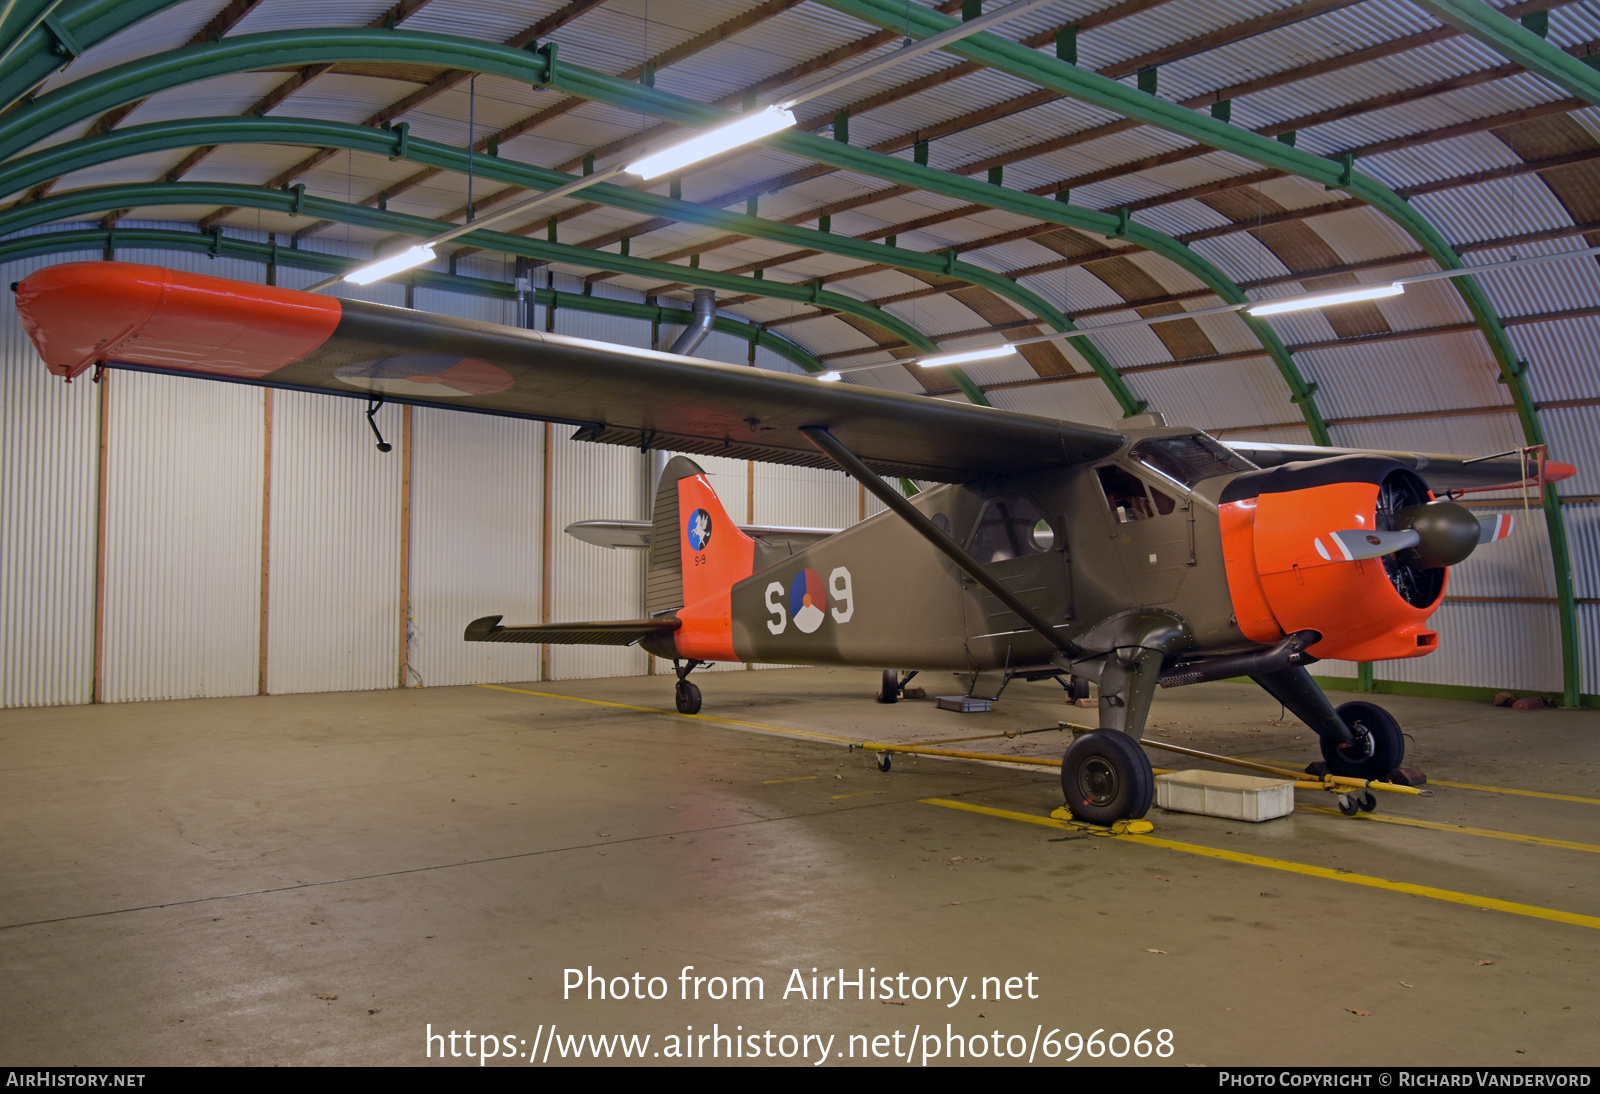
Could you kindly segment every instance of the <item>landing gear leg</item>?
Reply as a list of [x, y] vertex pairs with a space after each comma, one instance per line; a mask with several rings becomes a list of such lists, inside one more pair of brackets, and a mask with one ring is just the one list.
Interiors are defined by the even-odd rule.
[[691, 659], [684, 665], [675, 657], [673, 663], [677, 679], [675, 693], [676, 709], [682, 714], [696, 714], [701, 710], [702, 696], [699, 688], [686, 678], [696, 668], [708, 662]]
[[1318, 735], [1325, 753], [1331, 750], [1347, 749], [1355, 742], [1351, 731], [1304, 666], [1291, 666], [1274, 672], [1252, 675], [1252, 679]]
[[1141, 647], [1115, 649], [1108, 653], [1100, 676], [1099, 729], [1120, 731], [1136, 742], [1142, 737], [1147, 717], [1158, 683], [1164, 658], [1159, 650]]
[[1139, 743], [1159, 678], [1164, 656], [1159, 650], [1136, 646], [1113, 649], [1106, 657], [1100, 676], [1099, 729], [1078, 736], [1065, 753], [1061, 774], [1062, 788], [1067, 806], [1074, 818], [1093, 824], [1109, 825], [1118, 820], [1142, 818], [1153, 802], [1154, 777], [1148, 757]]

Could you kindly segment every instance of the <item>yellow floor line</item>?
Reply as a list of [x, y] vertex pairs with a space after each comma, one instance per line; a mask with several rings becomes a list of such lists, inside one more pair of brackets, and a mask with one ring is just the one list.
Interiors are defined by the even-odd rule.
[[1494, 793], [1536, 797], [1548, 799], [1600, 805], [1600, 799], [1586, 797], [1495, 786], [1462, 783], [1430, 778], [1428, 785], [1442, 786]]
[[857, 738], [807, 731], [703, 714], [687, 715], [669, 709], [642, 706], [561, 694], [536, 691], [500, 685], [481, 684], [476, 686], [489, 689], [538, 697], [563, 700], [647, 713], [699, 720], [752, 728], [775, 733], [848, 744], [854, 742]]
[[[1556, 800], [1600, 805], [1600, 799], [1587, 797], [1489, 785], [1473, 784], [1430, 778], [1426, 785], [1466, 789], [1483, 792], [1535, 797]], [[1267, 762], [1295, 766], [1293, 761], [1262, 758], [1260, 762]], [[1247, 756], [1234, 758], [1253, 759]]]
[[[1459, 904], [1596, 929], [1600, 929], [1600, 917], [1585, 915], [1432, 887], [1414, 884], [1218, 848], [1163, 839], [1155, 836], [1128, 834], [1110, 838], [1201, 856], [1240, 863]], [[1046, 817], [943, 799], [922, 799], [922, 803], [1058, 829], [1071, 828], [1067, 823]]]
[[[1358, 813], [1353, 819], [1373, 821], [1410, 827], [1498, 839], [1528, 844], [1600, 854], [1600, 845], [1596, 845], [1514, 833], [1377, 813]], [[1296, 810], [1336, 816], [1342, 816], [1338, 810], [1319, 807], [1301, 807]]]
[[761, 785], [771, 785], [804, 781], [812, 781], [818, 779], [818, 776], [806, 776], [800, 777], [782, 779], [764, 780]]
[[888, 791], [880, 790], [875, 791], [859, 792], [854, 793], [844, 794], [830, 796], [830, 800], [838, 800], [863, 796], [869, 796], [886, 794]]

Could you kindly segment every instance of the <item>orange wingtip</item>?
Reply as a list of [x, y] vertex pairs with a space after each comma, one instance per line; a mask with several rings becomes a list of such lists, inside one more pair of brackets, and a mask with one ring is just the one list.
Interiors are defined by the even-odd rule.
[[22, 324], [51, 372], [70, 379], [97, 362], [122, 362], [256, 380], [307, 355], [328, 340], [343, 312], [336, 298], [129, 263], [79, 262], [44, 268], [16, 285], [17, 305]]
[[1565, 462], [1553, 460], [1546, 460], [1543, 465], [1543, 482], [1558, 482], [1574, 476], [1578, 470], [1576, 466]]

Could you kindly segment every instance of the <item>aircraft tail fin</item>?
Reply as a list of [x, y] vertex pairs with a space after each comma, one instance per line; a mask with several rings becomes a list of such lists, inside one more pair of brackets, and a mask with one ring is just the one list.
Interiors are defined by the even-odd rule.
[[[678, 644], [686, 656], [732, 661], [730, 605], [731, 585], [753, 573], [755, 541], [741, 531], [723, 507], [701, 468], [687, 457], [677, 456], [665, 466], [653, 508], [646, 590], [647, 614], [653, 618], [676, 610], [684, 624]], [[701, 652], [691, 652], [686, 643]]]

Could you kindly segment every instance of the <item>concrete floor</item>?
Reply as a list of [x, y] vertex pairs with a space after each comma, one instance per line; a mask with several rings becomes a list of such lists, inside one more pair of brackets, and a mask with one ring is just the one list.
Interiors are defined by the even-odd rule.
[[[765, 728], [906, 741], [1045, 727], [1074, 714], [1054, 684], [1014, 685], [993, 714], [955, 715], [923, 702], [875, 705], [876, 674], [843, 669], [703, 674], [706, 719], [670, 714], [670, 677], [520, 685], [595, 703], [477, 687], [4, 711], [0, 716], [0, 1062], [21, 1065], [426, 1063], [426, 1032], [493, 1033], [519, 1055], [571, 1034], [649, 1034], [651, 1054], [692, 1033], [774, 1034], [832, 1037], [830, 1059], [854, 1052], [929, 1049], [912, 1031], [978, 1035], [985, 1050], [1045, 1056], [1044, 1034], [1172, 1030], [1172, 1064], [1596, 1064], [1600, 929], [1459, 903], [924, 803], [934, 797], [1042, 817], [1061, 802], [1056, 772], [902, 757], [888, 775], [831, 741], [780, 736]], [[1441, 787], [1432, 799], [1384, 797], [1379, 813], [1600, 846], [1600, 717], [1584, 712], [1515, 713], [1462, 702], [1382, 697], [1414, 738], [1408, 761], [1441, 779], [1598, 799], [1582, 802]], [[1152, 810], [1156, 837], [1583, 915], [1600, 914], [1595, 852], [1302, 811], [1260, 826]], [[1274, 725], [1279, 707], [1250, 686], [1225, 683], [1162, 693], [1150, 735], [1202, 748], [1304, 763], [1316, 754], [1307, 729]], [[1017, 979], [1023, 999], [932, 1001], [783, 998], [793, 970], [812, 971], [964, 978]], [[590, 967], [603, 976], [662, 976], [662, 1001], [563, 999], [564, 969]], [[762, 976], [762, 1001], [680, 1000], [683, 967], [700, 976]], [[1050, 731], [1002, 742], [1005, 749], [1059, 757], [1066, 735]], [[1329, 806], [1326, 795], [1301, 791], [1301, 806]]]

